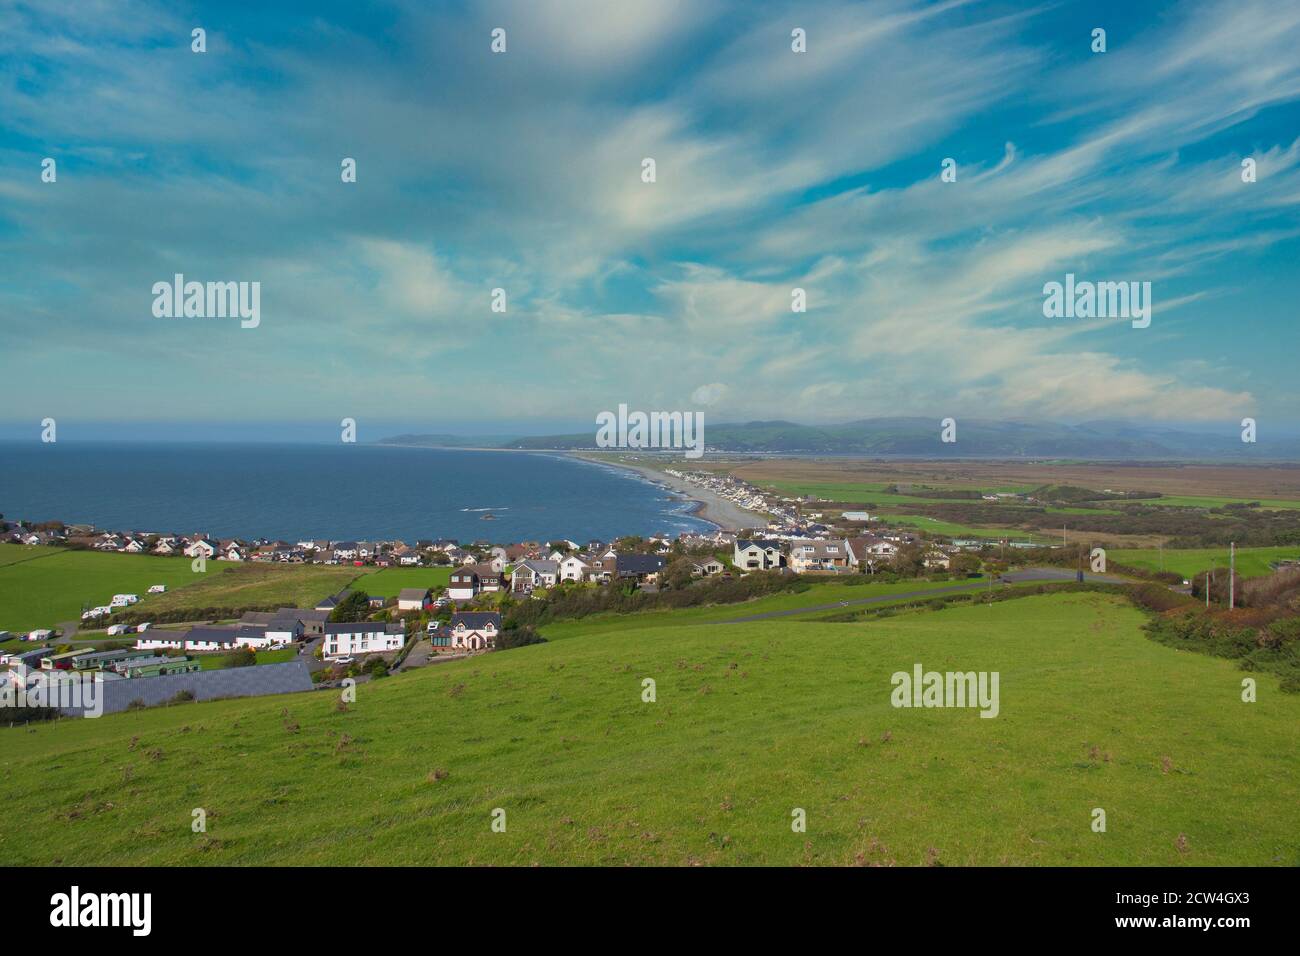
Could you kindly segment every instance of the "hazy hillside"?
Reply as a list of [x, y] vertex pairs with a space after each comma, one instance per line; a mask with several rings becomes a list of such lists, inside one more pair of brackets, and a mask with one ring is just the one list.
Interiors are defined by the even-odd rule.
[[[871, 418], [836, 425], [812, 426], [785, 421], [709, 424], [704, 428], [707, 448], [715, 451], [799, 454], [834, 454], [911, 457], [1075, 458], [1094, 459], [1208, 459], [1255, 460], [1300, 459], [1300, 438], [1262, 435], [1257, 444], [1242, 444], [1239, 429], [1229, 422], [1212, 429], [1138, 425], [1131, 422], [1090, 422], [1076, 425], [968, 419], [958, 419], [956, 443], [941, 442], [939, 421], [927, 418]], [[385, 439], [380, 443], [454, 447], [490, 447], [528, 449], [593, 449], [595, 428], [591, 432], [514, 438], [408, 434]]]

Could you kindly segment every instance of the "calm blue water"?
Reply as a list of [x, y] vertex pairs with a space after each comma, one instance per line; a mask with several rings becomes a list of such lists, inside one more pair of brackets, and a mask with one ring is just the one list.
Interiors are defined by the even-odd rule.
[[[567, 538], [575, 540], [712, 528], [690, 514], [691, 503], [628, 472], [560, 456], [536, 453], [450, 450], [354, 445], [179, 444], [0, 442], [0, 513], [8, 518], [92, 523], [100, 528], [248, 538], [331, 539], [446, 538], [503, 542]], [[488, 509], [497, 520], [481, 520]]]

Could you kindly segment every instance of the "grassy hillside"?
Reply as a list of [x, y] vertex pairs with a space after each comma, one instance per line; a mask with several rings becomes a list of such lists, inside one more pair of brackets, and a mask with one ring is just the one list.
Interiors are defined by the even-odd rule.
[[[1171, 650], [1141, 635], [1141, 613], [1112, 597], [1078, 593], [913, 613], [854, 625], [777, 622], [619, 631], [428, 667], [359, 687], [357, 704], [340, 713], [331, 692], [177, 707], [0, 732], [8, 771], [0, 782], [0, 802], [23, 809], [24, 828], [0, 830], [0, 864], [530, 864], [712, 863], [717, 864], [1298, 864], [1300, 857], [1295, 808], [1300, 802], [1300, 696], [1279, 694], [1276, 679], [1260, 675], [1259, 703], [1239, 702], [1240, 673], [1225, 660]], [[973, 710], [892, 708], [890, 674], [919, 662], [928, 669], [995, 670], [1001, 673], [1001, 714], [984, 720]], [[1108, 833], [1089, 828], [1093, 807], [1108, 811]], [[207, 810], [207, 833], [190, 832], [194, 808]], [[807, 833], [791, 832], [792, 809], [807, 811]], [[657, 703], [640, 699], [645, 677], [657, 680]], [[506, 810], [506, 833], [489, 827], [494, 807]]]
[[[228, 608], [271, 605], [312, 607], [320, 599], [350, 585], [391, 598], [404, 587], [446, 587], [451, 571], [449, 567], [377, 569], [335, 566], [252, 563], [243, 564], [209, 561], [205, 573], [194, 573], [189, 559], [140, 556], [0, 544], [0, 629], [17, 632], [79, 619], [83, 603], [107, 604], [114, 592], [138, 593], [143, 601], [133, 609], [149, 615], [181, 609]], [[167, 584], [167, 594], [147, 596], [148, 585]]]
[[[1163, 549], [1163, 569], [1187, 576], [1215, 567], [1228, 568], [1229, 550], [1226, 546], [1219, 548], [1184, 549]], [[1287, 559], [1300, 559], [1300, 545], [1279, 547], [1239, 548], [1236, 554], [1236, 571], [1244, 577], [1258, 577], [1272, 573], [1269, 562]], [[1138, 549], [1113, 549], [1108, 552], [1108, 558], [1113, 561], [1137, 567], [1160, 570], [1162, 565], [1161, 551], [1156, 548]]]
[[431, 588], [445, 588], [448, 583], [452, 569], [448, 566], [438, 567], [397, 567], [373, 570], [356, 580], [356, 586], [364, 589], [372, 596], [396, 597], [397, 593], [404, 588], [426, 587]]
[[[778, 593], [744, 602], [629, 614], [607, 613], [546, 624], [540, 630], [551, 641], [614, 630], [622, 631], [722, 623], [764, 613], [785, 611], [926, 591], [943, 591], [965, 585], [982, 586], [987, 579], [978, 578], [942, 581], [915, 579], [880, 584], [865, 576], [854, 576], [833, 581], [813, 583], [803, 591]], [[886, 601], [876, 607], [896, 603]]]
[[115, 593], [134, 593], [145, 599], [147, 588], [154, 584], [165, 584], [172, 590], [198, 585], [222, 567], [209, 561], [207, 574], [197, 574], [192, 569], [189, 559], [143, 555], [129, 555], [0, 544], [0, 629], [18, 631], [41, 627], [51, 627], [60, 622], [79, 619], [84, 603], [107, 605]]

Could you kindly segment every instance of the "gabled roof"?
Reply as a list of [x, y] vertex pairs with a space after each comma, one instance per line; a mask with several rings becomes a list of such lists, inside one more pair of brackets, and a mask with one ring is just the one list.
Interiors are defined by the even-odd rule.
[[450, 624], [452, 628], [461, 625], [470, 630], [480, 630], [485, 628], [490, 624], [499, 630], [501, 626], [501, 614], [496, 612], [466, 612], [453, 615]]

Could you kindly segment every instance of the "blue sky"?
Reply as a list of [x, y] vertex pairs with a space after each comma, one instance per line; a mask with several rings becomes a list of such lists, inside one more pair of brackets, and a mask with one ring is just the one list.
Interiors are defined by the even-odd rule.
[[[535, 0], [493, 3], [307, 3], [291, 14], [261, 4], [104, 2], [0, 3], [0, 421], [11, 434], [50, 416], [86, 435], [111, 423], [233, 423], [233, 428], [354, 419], [382, 430], [543, 431], [588, 424], [605, 408], [704, 409], [712, 421], [776, 418], [820, 423], [886, 415], [1231, 423], [1246, 415], [1291, 428], [1300, 416], [1295, 371], [1300, 267], [1300, 5], [1245, 1], [1194, 3], [729, 3], [722, 0]], [[1071, 272], [1082, 279], [1152, 282], [1152, 326], [1134, 330], [1126, 320], [1044, 319], [1042, 286]], [[154, 318], [151, 287], [179, 271], [190, 279], [260, 281], [263, 317], [255, 330], [228, 320]], [[358, 182], [340, 182], [341, 158], [357, 159]], [[808, 312], [790, 312], [790, 289], [807, 290]], [[492, 288], [507, 290], [507, 314], [490, 312]], [[208, 53], [190, 52], [192, 28], [206, 29]], [[1092, 28], [1107, 30], [1107, 53], [1090, 52]], [[57, 160], [58, 182], [41, 182], [42, 158]], [[492, 28], [506, 29], [506, 53], [489, 51]], [[642, 158], [656, 159], [657, 183], [640, 181]], [[956, 183], [939, 181], [945, 157], [958, 162]], [[807, 53], [791, 52], [793, 28], [807, 31]], [[1257, 182], [1241, 182], [1241, 160], [1257, 161]]]

